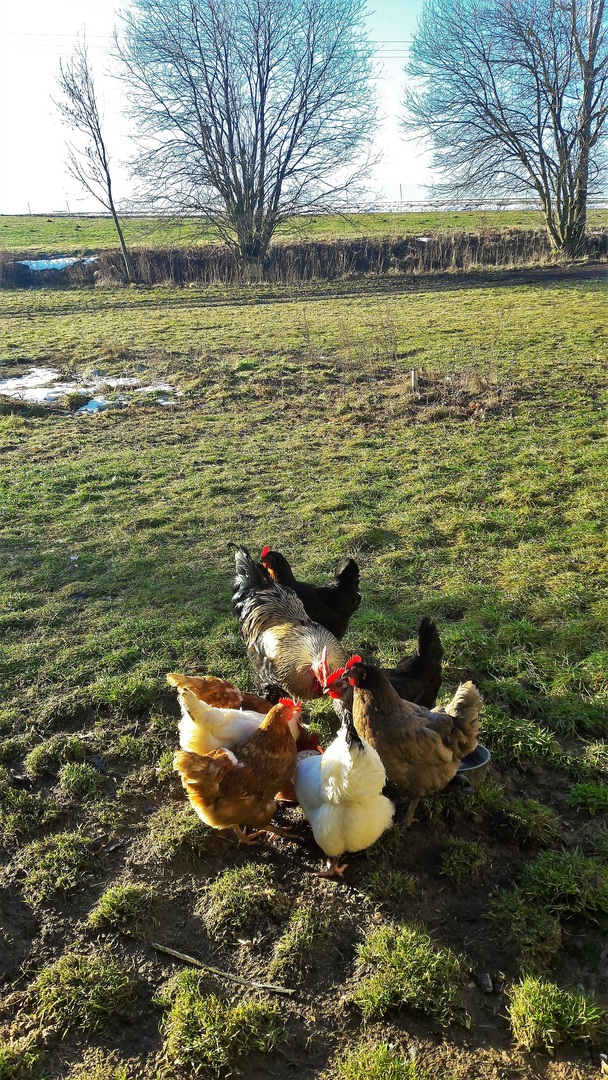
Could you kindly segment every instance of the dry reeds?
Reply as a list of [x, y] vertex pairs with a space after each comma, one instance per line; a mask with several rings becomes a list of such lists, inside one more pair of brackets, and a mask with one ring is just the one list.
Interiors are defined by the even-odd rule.
[[[243, 267], [230, 249], [219, 245], [204, 245], [187, 248], [144, 248], [133, 250], [132, 255], [137, 282], [147, 285], [227, 284], [248, 281], [292, 283], [314, 279], [329, 280], [358, 275], [382, 275], [390, 273], [424, 273], [457, 270], [465, 271], [479, 267], [518, 267], [546, 264], [560, 258], [551, 249], [548, 234], [543, 230], [505, 230], [494, 232], [484, 229], [474, 234], [449, 230], [427, 237], [377, 238], [277, 243], [271, 248], [268, 261], [263, 266]], [[33, 271], [19, 262], [17, 256], [0, 253], [0, 281], [6, 287], [59, 286], [120, 283], [124, 277], [124, 263], [119, 250], [103, 253], [92, 263], [78, 262], [62, 270]], [[583, 254], [593, 260], [608, 256], [608, 229], [589, 236]]]

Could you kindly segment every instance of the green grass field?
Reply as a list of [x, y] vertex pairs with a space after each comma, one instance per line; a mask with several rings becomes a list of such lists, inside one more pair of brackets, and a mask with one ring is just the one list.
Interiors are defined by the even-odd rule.
[[[322, 215], [308, 219], [298, 219], [278, 232], [277, 239], [325, 239], [429, 234], [444, 229], [477, 231], [511, 228], [537, 228], [543, 225], [542, 213], [534, 211], [455, 211], [451, 212], [372, 213], [340, 216]], [[34, 254], [58, 254], [75, 255], [117, 248], [117, 239], [113, 223], [109, 217], [81, 217], [16, 216], [2, 215], [0, 219], [0, 250]], [[126, 218], [124, 222], [125, 239], [130, 246], [154, 247], [181, 246], [212, 242], [215, 238], [214, 231], [200, 222]], [[605, 226], [608, 222], [608, 210], [592, 210], [589, 215], [589, 228]]]
[[[608, 854], [605, 789], [608, 761], [607, 524], [608, 292], [604, 278], [533, 283], [496, 272], [491, 276], [395, 276], [304, 286], [26, 290], [0, 292], [0, 380], [42, 363], [70, 372], [164, 376], [185, 392], [172, 409], [147, 401], [86, 418], [5, 404], [0, 415], [2, 586], [0, 834], [4, 848], [3, 899], [4, 1011], [0, 1017], [0, 1079], [45, 1077], [152, 1078], [193, 1074], [224, 1076], [238, 1066], [250, 1077], [361, 1077], [463, 1080], [503, 1070], [557, 1080], [597, 1076], [597, 1048], [605, 1048], [607, 887], [600, 861]], [[360, 562], [363, 602], [351, 622], [345, 646], [391, 663], [412, 649], [420, 616], [435, 615], [446, 651], [442, 701], [461, 679], [474, 678], [485, 697], [481, 739], [493, 752], [493, 772], [470, 801], [455, 792], [424, 801], [408, 835], [394, 829], [369, 852], [350, 857], [343, 884], [314, 878], [322, 857], [297, 809], [283, 811], [297, 838], [247, 852], [197, 822], [170, 771], [178, 713], [164, 673], [200, 669], [252, 686], [240, 629], [228, 610], [233, 566], [228, 541], [282, 549], [302, 577], [322, 581], [346, 553]], [[297, 988], [295, 1000], [251, 994], [208, 975], [189, 975], [150, 947], [155, 940], [249, 979]], [[218, 899], [226, 896], [246, 920], [215, 935]], [[264, 901], [250, 914], [237, 892], [251, 888], [249, 865], [258, 867]], [[328, 740], [332, 710], [324, 701], [305, 710]], [[450, 1007], [429, 1013], [423, 972], [434, 966], [433, 999]], [[576, 895], [561, 851], [579, 849]], [[445, 857], [452, 838], [462, 841], [458, 866]], [[410, 393], [411, 366], [420, 369], [420, 394]], [[556, 1044], [559, 1061], [535, 1052]], [[493, 993], [480, 990], [483, 973], [491, 975]], [[144, 915], [125, 899], [145, 897]]]

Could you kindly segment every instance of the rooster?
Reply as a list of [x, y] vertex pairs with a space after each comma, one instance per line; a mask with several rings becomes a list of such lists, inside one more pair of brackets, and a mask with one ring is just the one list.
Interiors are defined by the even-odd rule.
[[338, 866], [340, 857], [346, 851], [357, 852], [373, 844], [390, 825], [394, 814], [394, 805], [381, 793], [387, 777], [378, 753], [358, 735], [351, 718], [347, 717], [336, 737], [322, 756], [306, 753], [298, 754], [295, 781], [295, 793], [304, 813], [312, 828], [315, 839], [328, 857], [327, 869], [318, 876], [329, 877], [342, 874], [347, 865]]
[[345, 664], [346, 655], [339, 641], [331, 632], [309, 618], [300, 600], [291, 589], [287, 589], [275, 583], [264, 566], [254, 561], [246, 549], [237, 546], [235, 553], [236, 571], [232, 602], [232, 610], [240, 622], [258, 688], [266, 698], [273, 701], [285, 691], [297, 699], [309, 699], [321, 696], [328, 673]]
[[295, 577], [288, 561], [280, 552], [271, 551], [267, 545], [261, 553], [261, 562], [276, 583], [295, 592], [300, 599], [308, 616], [313, 620], [326, 628], [338, 639], [342, 639], [346, 632], [350, 617], [359, 606], [361, 601], [359, 590], [359, 567], [353, 558], [345, 558], [336, 566], [332, 582], [324, 586], [318, 586], [298, 581]]
[[363, 663], [359, 656], [352, 656], [343, 670], [339, 669], [328, 677], [326, 689], [330, 696], [341, 699], [344, 693], [346, 679], [353, 689], [352, 710], [354, 724], [360, 736], [378, 751], [388, 777], [410, 800], [405, 826], [411, 825], [419, 798], [433, 791], [442, 789], [454, 778], [462, 758], [474, 750], [477, 744], [478, 720], [483, 701], [472, 682], [461, 684], [449, 705], [431, 710], [401, 699], [387, 677], [380, 669]]
[[[299, 712], [301, 706], [288, 699], [282, 699], [264, 717], [258, 729], [247, 739], [232, 750], [218, 749], [204, 755], [185, 750], [177, 751], [174, 760], [174, 766], [180, 774], [188, 799], [201, 819], [216, 829], [233, 827], [241, 843], [249, 844], [268, 831], [264, 827], [276, 812], [277, 804], [274, 796], [294, 774], [297, 758], [296, 746], [289, 724], [295, 712]], [[254, 826], [258, 831], [246, 834], [246, 825]]]

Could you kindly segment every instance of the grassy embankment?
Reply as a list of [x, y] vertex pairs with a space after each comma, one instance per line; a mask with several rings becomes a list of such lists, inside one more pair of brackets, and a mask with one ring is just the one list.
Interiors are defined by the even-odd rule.
[[[79, 1061], [100, 1080], [214, 1067], [223, 1076], [238, 1060], [249, 1076], [312, 1076], [442, 1078], [483, 1076], [502, 1066], [555, 1080], [593, 1077], [598, 1070], [584, 1047], [602, 1042], [603, 1015], [577, 984], [606, 1004], [604, 946], [608, 905], [606, 805], [608, 654], [606, 635], [607, 296], [604, 283], [517, 285], [494, 281], [390, 278], [304, 287], [6, 292], [0, 295], [2, 378], [39, 361], [85, 372], [164, 374], [186, 393], [171, 412], [149, 403], [88, 418], [7, 411], [0, 418], [3, 464], [2, 758], [0, 823], [5, 851], [3, 946], [7, 1008], [0, 1021], [0, 1077], [23, 1080], [44, 1060], [44, 1076], [78, 1075]], [[251, 685], [240, 631], [228, 611], [232, 565], [227, 540], [280, 547], [302, 574], [320, 580], [346, 552], [360, 561], [364, 599], [345, 643], [388, 663], [412, 648], [420, 615], [436, 615], [446, 650], [444, 701], [460, 678], [475, 677], [486, 699], [482, 739], [493, 751], [495, 771], [471, 802], [454, 793], [425, 801], [408, 836], [393, 830], [373, 853], [350, 857], [344, 885], [314, 879], [320, 856], [297, 810], [287, 812], [299, 842], [245, 852], [196, 823], [170, 773], [177, 715], [163, 675], [197, 668]], [[173, 967], [149, 948], [154, 939], [244, 976], [300, 988], [297, 1000], [248, 996], [209, 975], [183, 974], [167, 985]], [[331, 711], [325, 702], [308, 711], [328, 740]], [[409, 368], [423, 369], [419, 399], [408, 392]], [[532, 1053], [556, 1045], [560, 1061]], [[484, 972], [492, 976], [493, 994], [480, 991]], [[87, 1036], [97, 1057], [82, 1058]]]
[[[308, 239], [312, 240], [345, 239], [356, 237], [389, 237], [426, 234], [446, 230], [467, 231], [540, 228], [543, 224], [542, 213], [534, 211], [456, 211], [452, 212], [426, 212], [355, 214], [346, 216], [319, 216], [315, 218], [298, 220], [277, 232], [277, 238], [289, 240]], [[0, 216], [0, 249], [22, 253], [79, 255], [86, 251], [96, 252], [117, 248], [116, 232], [109, 217], [84, 217], [12, 216]], [[212, 242], [215, 234], [212, 229], [198, 222], [134, 218], [126, 218], [124, 222], [125, 239], [129, 245], [137, 247], [170, 247]], [[592, 210], [589, 215], [589, 228], [605, 227], [608, 222], [608, 211]]]

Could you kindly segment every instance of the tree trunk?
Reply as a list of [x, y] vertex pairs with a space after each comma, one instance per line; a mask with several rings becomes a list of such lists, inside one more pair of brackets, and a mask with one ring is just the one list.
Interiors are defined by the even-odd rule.
[[131, 257], [126, 246], [121, 226], [113, 202], [111, 204], [111, 211], [118, 236], [125, 265], [127, 283], [135, 283], [136, 277]]

